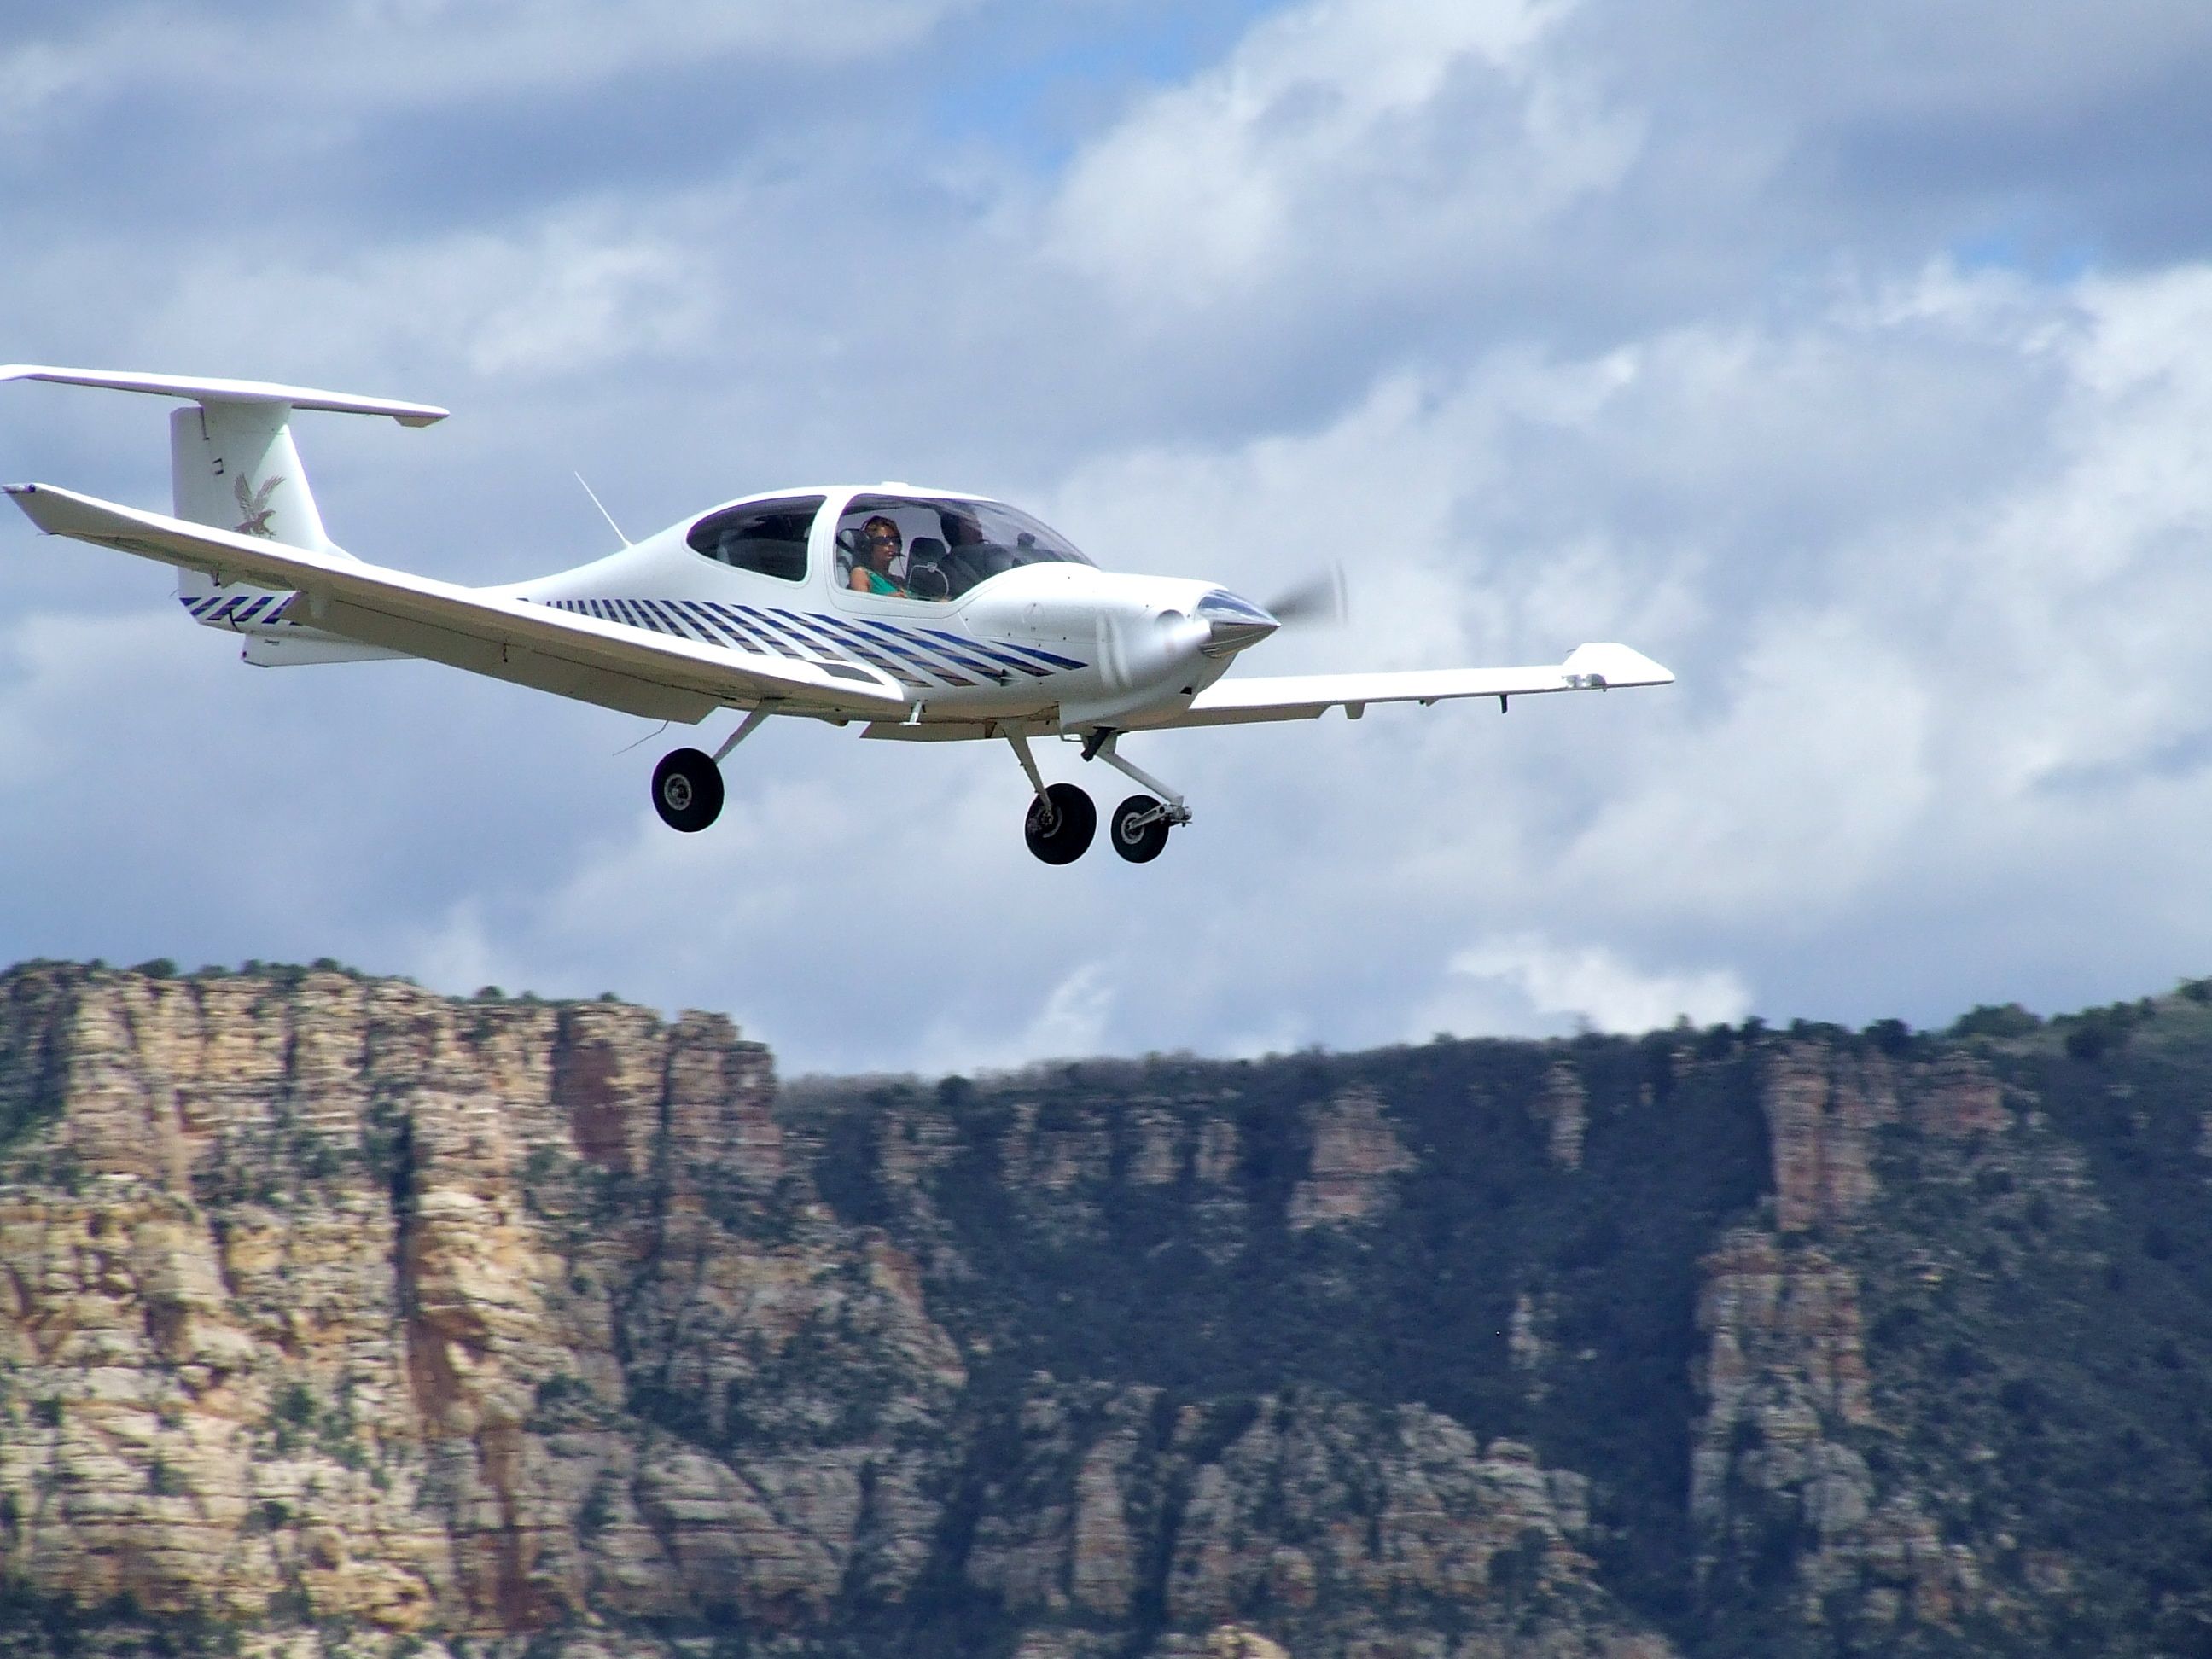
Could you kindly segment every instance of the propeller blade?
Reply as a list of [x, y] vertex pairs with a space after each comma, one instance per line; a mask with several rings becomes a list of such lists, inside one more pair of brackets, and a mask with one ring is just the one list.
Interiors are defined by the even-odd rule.
[[1284, 626], [1340, 625], [1346, 617], [1346, 588], [1341, 568], [1334, 565], [1291, 588], [1267, 605], [1267, 611]]

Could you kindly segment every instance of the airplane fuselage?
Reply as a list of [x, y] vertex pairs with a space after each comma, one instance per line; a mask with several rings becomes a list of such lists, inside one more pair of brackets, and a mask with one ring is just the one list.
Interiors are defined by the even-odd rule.
[[[1072, 560], [1018, 565], [941, 599], [856, 591], [838, 554], [839, 526], [853, 501], [878, 501], [892, 486], [775, 492], [726, 501], [590, 563], [484, 592], [692, 641], [818, 665], [872, 668], [894, 679], [910, 699], [905, 720], [872, 723], [871, 734], [916, 739], [980, 736], [975, 728], [1013, 720], [1048, 729], [1174, 713], [1229, 669], [1236, 650], [1273, 631], [1265, 613], [1204, 580], [1111, 573]], [[804, 568], [789, 574], [740, 568], [700, 552], [693, 544], [699, 526], [751, 505], [818, 500], [806, 538]], [[212, 609], [196, 619], [233, 627], [276, 653], [311, 631], [273, 603], [259, 607], [240, 599], [226, 615]], [[1250, 617], [1232, 649], [1195, 647], [1192, 624], [1203, 605]], [[917, 505], [963, 503], [981, 498], [896, 486], [900, 499]]]

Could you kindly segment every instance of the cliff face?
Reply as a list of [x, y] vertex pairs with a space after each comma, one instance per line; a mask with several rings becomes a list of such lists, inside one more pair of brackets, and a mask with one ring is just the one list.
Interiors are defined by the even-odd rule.
[[[0, 1560], [18, 1585], [86, 1605], [125, 1596], [144, 1610], [247, 1620], [355, 1619], [383, 1629], [529, 1630], [587, 1613], [661, 1618], [723, 1603], [769, 1623], [816, 1616], [854, 1582], [893, 1595], [913, 1579], [933, 1510], [917, 1489], [932, 1468], [932, 1434], [964, 1379], [958, 1353], [924, 1309], [912, 1263], [885, 1240], [840, 1229], [783, 1167], [767, 1055], [706, 1017], [665, 1027], [635, 1009], [465, 1006], [404, 987], [315, 975], [295, 984], [18, 976], [11, 1014], [49, 1030], [51, 1122], [29, 1138], [0, 1197], [0, 1367], [12, 1419], [0, 1468]], [[678, 1398], [714, 1433], [744, 1412], [758, 1450], [738, 1467], [640, 1425], [629, 1403], [641, 1391]], [[856, 1414], [850, 1392], [872, 1379], [882, 1398]]]
[[[129, 1620], [131, 1612], [238, 1629], [257, 1642], [340, 1627], [445, 1638], [551, 1632], [653, 1648], [657, 1631], [718, 1630], [805, 1652], [963, 1626], [1036, 1655], [1127, 1650], [1202, 1652], [1261, 1637], [1239, 1615], [1273, 1607], [1319, 1652], [1443, 1607], [1466, 1630], [1529, 1621], [1596, 1651], [1632, 1642], [1633, 1626], [1591, 1583], [1585, 1481], [1413, 1404], [1385, 1411], [1314, 1389], [1226, 1400], [1035, 1374], [979, 1390], [924, 1281], [975, 1277], [927, 1206], [935, 1123], [885, 1114], [869, 1176], [905, 1193], [903, 1225], [856, 1224], [835, 1214], [775, 1116], [769, 1058], [715, 1017], [663, 1024], [635, 1008], [466, 1003], [339, 975], [179, 980], [33, 969], [8, 981], [5, 1182], [0, 1183], [0, 1573], [22, 1607]], [[1371, 1095], [1316, 1103], [1316, 1150], [1289, 1211], [1296, 1229], [1336, 1229], [1370, 1219], [1408, 1160]], [[1113, 1139], [1096, 1121], [1055, 1126], [1030, 1110], [995, 1138], [1005, 1194], [1065, 1237], [1092, 1237]], [[1232, 1124], [1170, 1110], [1133, 1120], [1133, 1154], [1113, 1178], [1137, 1188], [1194, 1182], [1224, 1246], [1242, 1224]]]
[[111, 1652], [181, 1644], [252, 1652], [748, 1655], [1400, 1656], [2184, 1650], [2212, 1625], [2212, 1536], [2153, 1519], [2201, 1498], [2200, 1364], [2212, 1366], [2212, 1227], [2199, 1226], [2211, 1066], [2137, 1037], [2124, 1076], [2040, 1047], [1674, 1032], [1631, 1043], [1463, 1044], [1244, 1065], [1091, 1063], [976, 1083], [822, 1085], [782, 1098], [765, 1052], [713, 1016], [445, 998], [336, 973], [179, 979], [36, 966], [0, 978], [0, 1653]]

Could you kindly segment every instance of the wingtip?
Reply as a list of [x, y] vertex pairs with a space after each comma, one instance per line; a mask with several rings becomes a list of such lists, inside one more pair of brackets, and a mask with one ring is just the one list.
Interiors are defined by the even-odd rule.
[[1571, 653], [1562, 667], [1569, 676], [1583, 675], [1607, 686], [1653, 686], [1671, 684], [1676, 679], [1672, 672], [1641, 653], [1617, 642], [1583, 644]]

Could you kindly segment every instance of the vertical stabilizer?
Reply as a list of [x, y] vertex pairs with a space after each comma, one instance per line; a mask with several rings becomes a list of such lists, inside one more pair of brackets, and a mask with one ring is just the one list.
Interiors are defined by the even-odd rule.
[[289, 429], [291, 405], [281, 403], [210, 402], [174, 410], [171, 428], [174, 515], [184, 520], [323, 552], [333, 552]]
[[[345, 558], [330, 542], [289, 428], [292, 405], [283, 402], [210, 399], [173, 411], [170, 419], [174, 517]], [[276, 605], [254, 606], [252, 601], [264, 591], [240, 584], [219, 585], [205, 574], [179, 568], [177, 593], [195, 618], [213, 626], [237, 628], [243, 611], [275, 615]]]

